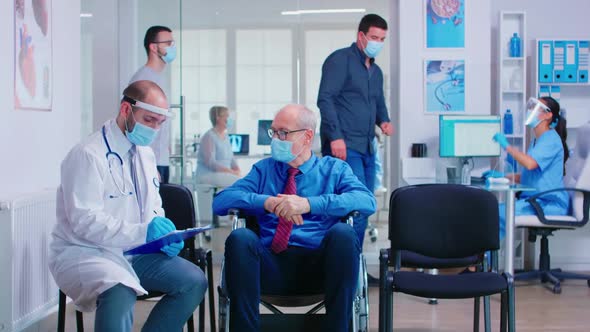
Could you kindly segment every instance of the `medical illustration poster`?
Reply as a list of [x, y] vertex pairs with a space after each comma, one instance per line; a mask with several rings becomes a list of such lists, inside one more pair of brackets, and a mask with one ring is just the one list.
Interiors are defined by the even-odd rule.
[[465, 44], [465, 0], [424, 0], [426, 4], [425, 26], [426, 36], [426, 48], [464, 48]]
[[51, 0], [14, 0], [15, 4], [14, 9], [15, 18], [14, 41], [15, 70], [14, 74], [15, 108], [51, 111], [52, 99], [52, 31]]
[[425, 112], [430, 114], [451, 113], [465, 112], [465, 60], [425, 60], [425, 85], [424, 89], [425, 93]]

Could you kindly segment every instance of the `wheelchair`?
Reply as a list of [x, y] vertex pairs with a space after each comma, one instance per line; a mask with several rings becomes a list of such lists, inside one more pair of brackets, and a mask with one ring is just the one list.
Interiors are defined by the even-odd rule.
[[[271, 314], [260, 314], [261, 322], [261, 330], [265, 332], [265, 320], [272, 321], [268, 325], [281, 323], [281, 330], [286, 331], [283, 326], [287, 325], [291, 327], [298, 326], [298, 330], [305, 330], [306, 332], [319, 331], [322, 324], [322, 314], [317, 313], [324, 307], [323, 294], [318, 294], [281, 296], [261, 294], [260, 304], [269, 310]], [[367, 332], [369, 323], [369, 306], [367, 274], [365, 258], [361, 252], [359, 262], [359, 275], [356, 293], [352, 307], [353, 311], [350, 332]], [[224, 262], [222, 260], [220, 286], [218, 286], [219, 316], [218, 315], [219, 332], [230, 332], [230, 301], [226, 286]], [[230, 208], [229, 212], [232, 222], [232, 230], [245, 227], [255, 230], [257, 225], [254, 217], [239, 218], [239, 210]], [[277, 306], [284, 307], [301, 307], [314, 305], [311, 309], [302, 314], [288, 314], [281, 311]], [[352, 211], [342, 220], [352, 227], [355, 218], [360, 214], [356, 211]], [[289, 318], [295, 318], [299, 319], [296, 324], [290, 325], [295, 321]]]

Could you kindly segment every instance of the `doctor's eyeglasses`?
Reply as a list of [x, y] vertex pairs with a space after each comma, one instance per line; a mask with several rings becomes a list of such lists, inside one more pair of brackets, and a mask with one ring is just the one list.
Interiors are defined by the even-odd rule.
[[292, 133], [299, 132], [307, 130], [308, 129], [301, 129], [289, 131], [281, 130], [275, 130], [271, 128], [268, 129], [268, 134], [270, 138], [274, 138], [276, 136], [277, 137], [282, 141], [286, 139], [288, 134]]

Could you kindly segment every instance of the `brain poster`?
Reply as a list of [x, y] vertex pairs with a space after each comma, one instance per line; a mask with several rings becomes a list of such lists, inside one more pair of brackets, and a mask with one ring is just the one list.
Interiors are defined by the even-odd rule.
[[52, 33], [51, 0], [14, 0], [15, 27], [14, 32], [14, 56], [15, 66], [14, 78], [15, 109], [51, 110], [52, 98]]
[[425, 0], [426, 4], [426, 15], [425, 19], [426, 35], [426, 48], [464, 48], [465, 44], [465, 0]]

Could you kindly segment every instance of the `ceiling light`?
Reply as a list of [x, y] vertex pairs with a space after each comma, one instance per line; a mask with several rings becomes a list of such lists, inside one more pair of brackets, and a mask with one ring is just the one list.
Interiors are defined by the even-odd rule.
[[307, 10], [284, 11], [283, 12], [282, 10], [281, 15], [295, 15], [316, 14], [324, 14], [347, 13], [362, 13], [366, 12], [366, 9], [362, 8], [359, 8], [355, 9], [329, 9]]

